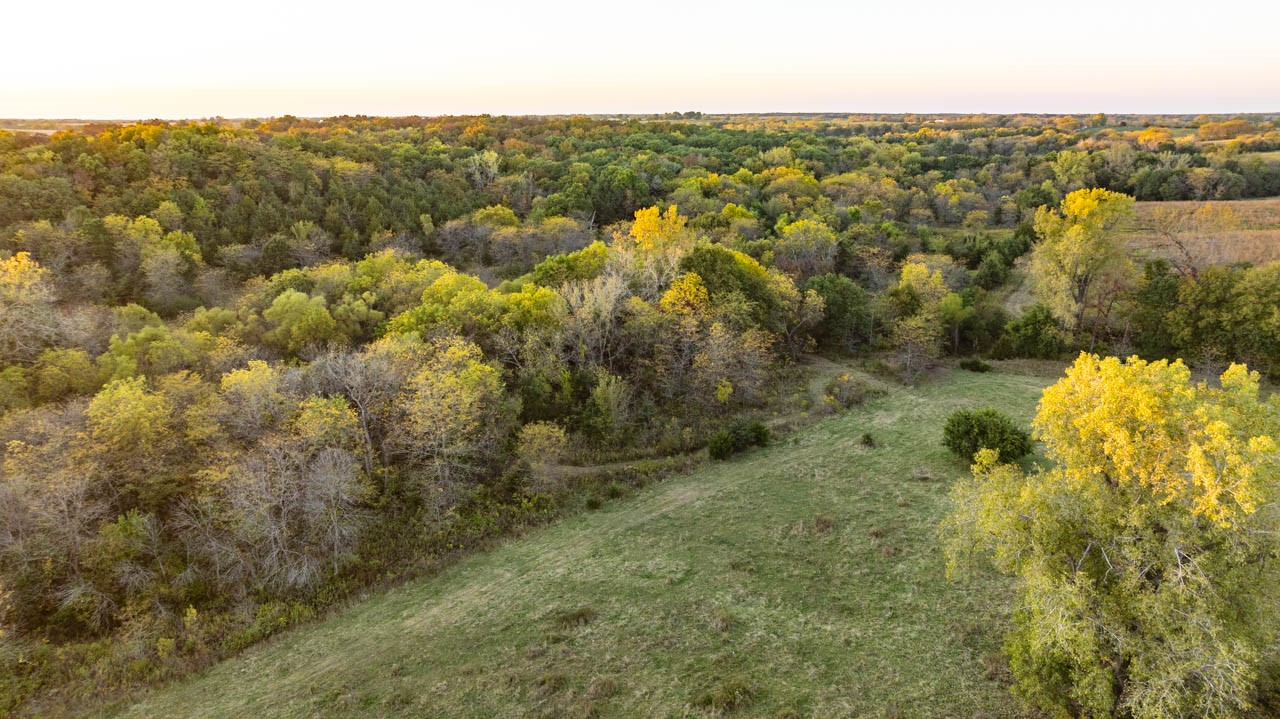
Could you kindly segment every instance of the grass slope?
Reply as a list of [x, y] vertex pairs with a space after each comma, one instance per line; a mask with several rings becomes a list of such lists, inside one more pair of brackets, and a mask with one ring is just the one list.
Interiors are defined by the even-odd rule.
[[[772, 446], [646, 489], [638, 495], [545, 528], [423, 580], [370, 599], [327, 621], [300, 628], [122, 711], [128, 717], [591, 717], [815, 716], [1004, 717], [1019, 715], [990, 661], [1007, 615], [1008, 584], [991, 576], [956, 584], [946, 580], [936, 532], [951, 481], [966, 469], [939, 445], [943, 420], [955, 408], [992, 405], [1028, 421], [1040, 391], [1051, 380], [1042, 374], [952, 372], [917, 389], [900, 389], [850, 413], [820, 422]], [[861, 446], [864, 431], [876, 438], [876, 449]]]

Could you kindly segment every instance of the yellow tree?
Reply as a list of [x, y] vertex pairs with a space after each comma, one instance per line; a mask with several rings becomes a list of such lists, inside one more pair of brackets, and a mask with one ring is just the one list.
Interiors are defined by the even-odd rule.
[[664, 213], [655, 206], [636, 211], [634, 221], [627, 237], [640, 251], [651, 252], [686, 244], [690, 236], [686, 228], [687, 218], [679, 214], [676, 206], [672, 205]]
[[144, 378], [134, 377], [111, 382], [95, 395], [88, 405], [87, 414], [92, 453], [100, 464], [119, 499], [121, 508], [137, 506], [150, 510], [160, 506], [166, 498], [180, 489], [175, 484], [176, 449], [179, 432], [174, 431], [174, 405], [164, 394], [150, 390]]
[[1031, 253], [1030, 266], [1037, 298], [1075, 333], [1082, 328], [1087, 313], [1091, 310], [1102, 317], [1131, 272], [1129, 254], [1117, 235], [1118, 228], [1133, 215], [1133, 197], [1097, 188], [1073, 191], [1066, 196], [1058, 209], [1040, 208], [1035, 217], [1035, 228], [1041, 239]]
[[670, 287], [663, 295], [660, 300], [659, 305], [663, 310], [679, 315], [696, 317], [704, 314], [708, 311], [710, 303], [707, 288], [698, 274], [691, 272], [685, 274], [672, 283]]
[[1013, 629], [1005, 642], [1020, 695], [1056, 716], [1160, 718], [1177, 716], [1238, 717], [1252, 704], [1260, 669], [1275, 645], [1280, 611], [1280, 569], [1274, 559], [1280, 548], [1280, 460], [1275, 439], [1280, 433], [1280, 401], [1259, 399], [1258, 375], [1234, 364], [1215, 386], [1191, 382], [1189, 370], [1180, 362], [1128, 360], [1082, 355], [1059, 382], [1046, 390], [1033, 425], [1053, 465], [1026, 473], [987, 450], [978, 452], [972, 478], [953, 489], [954, 512], [946, 523], [952, 567], [975, 551], [992, 559], [997, 569], [1019, 578]]
[[[474, 477], [500, 453], [501, 443], [510, 424], [512, 408], [505, 398], [505, 391], [499, 370], [485, 362], [479, 346], [461, 338], [449, 337], [437, 341], [431, 348], [431, 356], [408, 382], [406, 395], [402, 402], [403, 417], [394, 440], [395, 446], [411, 463], [424, 469], [432, 479], [443, 485]], [[429, 485], [425, 489], [432, 490], [437, 487]]]
[[802, 280], [815, 275], [827, 273], [833, 271], [838, 248], [838, 239], [834, 230], [822, 222], [802, 219], [782, 228], [774, 248], [774, 264], [780, 269]]
[[693, 234], [687, 227], [687, 218], [679, 214], [676, 206], [672, 205], [663, 213], [656, 206], [636, 211], [634, 220], [628, 234], [615, 233], [613, 246], [617, 253], [620, 264], [625, 267], [629, 277], [647, 299], [654, 300], [679, 272], [678, 267], [680, 259], [693, 246]]
[[948, 289], [940, 270], [931, 270], [926, 263], [908, 261], [902, 266], [899, 283], [890, 291], [899, 305], [899, 317], [893, 324], [891, 340], [906, 376], [912, 380], [935, 360], [941, 349], [943, 330], [941, 311], [942, 302], [948, 294]]
[[0, 261], [0, 363], [31, 360], [56, 338], [58, 331], [57, 317], [53, 307], [54, 293], [47, 276], [48, 272], [25, 252], [19, 252], [11, 257]]

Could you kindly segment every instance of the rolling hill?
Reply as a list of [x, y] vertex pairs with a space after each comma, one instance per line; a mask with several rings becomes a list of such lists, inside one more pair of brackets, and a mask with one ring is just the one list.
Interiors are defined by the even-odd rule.
[[961, 582], [948, 581], [936, 535], [952, 480], [968, 469], [940, 446], [941, 423], [956, 408], [993, 405], [1025, 421], [1054, 370], [1007, 365], [993, 373], [948, 372], [916, 388], [903, 388], [727, 462], [715, 463], [517, 539], [427, 578], [364, 601], [333, 617], [284, 634], [192, 679], [157, 691], [134, 705], [112, 709], [120, 717], [636, 717], [756, 716], [761, 717], [1020, 717], [997, 653], [1010, 595], [1006, 580], [984, 574]]

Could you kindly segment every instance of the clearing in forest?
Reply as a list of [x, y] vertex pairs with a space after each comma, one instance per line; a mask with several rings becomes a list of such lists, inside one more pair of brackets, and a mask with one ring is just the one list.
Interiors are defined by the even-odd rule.
[[994, 406], [1026, 422], [1052, 373], [1025, 363], [1007, 363], [987, 375], [954, 371], [929, 379], [919, 388], [899, 388], [848, 413], [814, 424], [769, 446], [644, 489], [633, 496], [535, 531], [445, 571], [362, 602], [330, 619], [289, 632], [123, 710], [127, 717], [478, 717], [577, 716], [618, 717], [786, 716], [1019, 717], [997, 652], [1011, 597], [1007, 581], [986, 574], [963, 582], [948, 582], [936, 534], [951, 484], [968, 469], [940, 445], [942, 423], [955, 408]]

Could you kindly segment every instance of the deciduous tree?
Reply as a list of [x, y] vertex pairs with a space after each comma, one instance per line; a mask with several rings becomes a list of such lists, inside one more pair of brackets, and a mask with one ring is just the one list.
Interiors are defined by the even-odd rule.
[[1176, 716], [1235, 717], [1250, 707], [1261, 667], [1274, 649], [1280, 617], [1280, 566], [1272, 559], [1280, 549], [1280, 463], [1275, 438], [1280, 432], [1280, 402], [1260, 399], [1257, 374], [1235, 364], [1222, 375], [1220, 385], [1194, 384], [1183, 364], [1081, 355], [1062, 380], [1046, 390], [1033, 426], [1053, 465], [1026, 474], [985, 449], [977, 455], [973, 478], [954, 489], [948, 549], [953, 566], [974, 550], [991, 559], [999, 570], [1018, 577], [1014, 627], [1006, 641], [1019, 694], [1057, 716], [1163, 718]]
[[1124, 286], [1120, 281], [1131, 272], [1131, 264], [1127, 250], [1118, 237], [1117, 230], [1133, 213], [1133, 199], [1125, 195], [1101, 189], [1086, 189], [1068, 193], [1057, 210], [1041, 207], [1036, 213], [1035, 226], [1041, 240], [1032, 250], [1030, 267], [1038, 298], [1074, 333], [1081, 331], [1090, 312], [1097, 313], [1115, 299], [1115, 290]]

